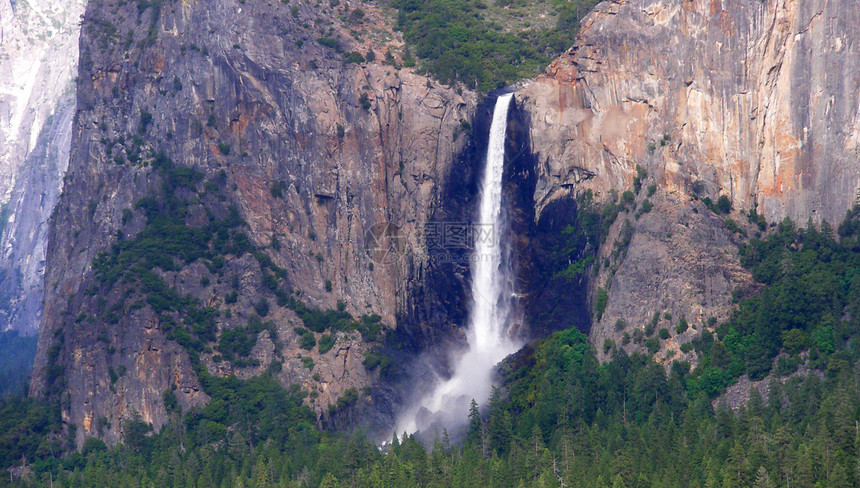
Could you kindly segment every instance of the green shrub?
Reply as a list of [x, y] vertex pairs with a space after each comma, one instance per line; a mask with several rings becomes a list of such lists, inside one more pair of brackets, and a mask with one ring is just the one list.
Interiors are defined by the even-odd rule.
[[332, 49], [339, 50], [340, 48], [339, 42], [335, 39], [327, 37], [321, 37], [317, 39], [318, 43], [323, 46]]
[[353, 23], [357, 23], [363, 21], [365, 17], [365, 13], [363, 9], [357, 7], [350, 13], [349, 17], [349, 21]]
[[336, 340], [335, 336], [331, 334], [325, 334], [320, 337], [318, 344], [318, 349], [320, 354], [323, 354], [327, 352], [332, 349], [335, 344]]
[[358, 391], [354, 388], [349, 388], [344, 391], [342, 395], [338, 398], [336, 406], [335, 411], [339, 411], [344, 409], [350, 407], [356, 403], [358, 399]]
[[215, 349], [226, 359], [233, 362], [246, 360], [250, 354], [257, 341], [258, 334], [263, 328], [258, 320], [245, 327], [239, 327], [222, 331]]
[[299, 347], [306, 350], [311, 350], [316, 345], [316, 341], [313, 333], [307, 331], [301, 335]]
[[647, 177], [647, 172], [644, 168], [637, 164], [636, 167], [636, 176], [634, 177], [633, 184], [634, 192], [638, 195], [641, 190], [642, 185], [642, 181]]
[[661, 328], [658, 332], [658, 337], [662, 340], [666, 340], [670, 338], [670, 334], [668, 329], [664, 328]]
[[605, 339], [603, 345], [603, 350], [604, 354], [608, 353], [608, 352], [614, 348], [615, 348], [615, 344], [614, 340], [610, 339]]
[[595, 300], [595, 306], [596, 321], [600, 321], [605, 310], [607, 304], [608, 298], [608, 292], [603, 288], [599, 288], [596, 293]]
[[766, 218], [762, 215], [758, 214], [755, 208], [751, 208], [748, 213], [748, 223], [754, 224], [758, 227], [759, 231], [765, 231], [768, 224]]
[[722, 221], [728, 230], [734, 233], [744, 235], [747, 233], [742, 229], [741, 229], [733, 219], [727, 218]]
[[360, 53], [356, 51], [350, 51], [343, 54], [344, 59], [344, 63], [355, 63], [359, 64], [364, 62], [365, 60], [364, 56]]
[[365, 110], [369, 110], [371, 107], [371, 103], [367, 94], [368, 93], [362, 93], [359, 97], [359, 103], [361, 107]]
[[149, 112], [145, 110], [141, 110], [140, 114], [139, 131], [141, 134], [145, 133], [151, 123], [153, 119], [153, 115]]
[[314, 370], [315, 364], [312, 358], [308, 357], [301, 357], [300, 359], [303, 364], [304, 367], [310, 370]]
[[163, 404], [165, 408], [168, 413], [180, 410], [178, 400], [175, 394], [172, 390], [166, 390], [163, 395]]
[[254, 307], [255, 311], [260, 317], [264, 317], [268, 315], [269, 311], [269, 302], [265, 298], [261, 298], [258, 302], [255, 303]]
[[635, 196], [633, 192], [629, 190], [627, 190], [622, 193], [621, 198], [622, 203], [625, 207], [633, 204], [635, 200]]
[[383, 368], [390, 363], [390, 359], [383, 355], [379, 353], [374, 351], [370, 351], [365, 354], [365, 358], [362, 363], [367, 370], [373, 370], [378, 367], [382, 366]]
[[660, 312], [655, 312], [653, 316], [651, 321], [645, 326], [645, 334], [650, 337], [655, 331], [660, 319]]
[[655, 354], [660, 349], [660, 345], [659, 341], [655, 338], [650, 338], [645, 341], [645, 346], [649, 354]]
[[716, 208], [719, 213], [726, 214], [730, 213], [732, 209], [732, 204], [729, 198], [725, 195], [721, 195], [718, 199], [716, 204]]
[[640, 215], [648, 213], [653, 209], [653, 205], [650, 200], [646, 198], [642, 201], [640, 209]]

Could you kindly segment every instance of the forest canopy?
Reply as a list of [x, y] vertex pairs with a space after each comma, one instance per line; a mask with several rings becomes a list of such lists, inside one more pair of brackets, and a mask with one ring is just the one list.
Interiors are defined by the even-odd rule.
[[[579, 22], [598, 2], [594, 0], [554, 0], [542, 2], [527, 2], [523, 0], [500, 0], [493, 2], [482, 0], [392, 0], [392, 6], [398, 9], [397, 25], [420, 61], [420, 66], [444, 83], [459, 82], [470, 88], [486, 91], [538, 73], [555, 57], [571, 47], [579, 28]], [[556, 21], [548, 26], [536, 21], [541, 17], [532, 9], [541, 7]]]

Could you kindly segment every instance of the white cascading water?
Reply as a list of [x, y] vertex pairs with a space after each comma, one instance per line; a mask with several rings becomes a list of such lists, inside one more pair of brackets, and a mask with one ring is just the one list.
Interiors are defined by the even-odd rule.
[[510, 299], [512, 293], [510, 265], [503, 258], [504, 248], [501, 241], [505, 229], [501, 205], [507, 116], [512, 94], [506, 94], [497, 98], [490, 132], [485, 171], [482, 182], [480, 208], [477, 224], [474, 228], [475, 253], [472, 260], [472, 300], [468, 333], [468, 349], [456, 360], [452, 378], [438, 382], [437, 387], [399, 420], [398, 432], [413, 432], [441, 427], [448, 428], [465, 423], [471, 400], [476, 400], [480, 404], [488, 399], [491, 391], [493, 370], [500, 361], [518, 349], [518, 345], [509, 337]]

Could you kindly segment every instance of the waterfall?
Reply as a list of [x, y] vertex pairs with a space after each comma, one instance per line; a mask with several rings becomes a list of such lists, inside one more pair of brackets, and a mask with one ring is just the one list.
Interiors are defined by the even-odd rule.
[[453, 375], [449, 379], [442, 381], [398, 422], [398, 432], [416, 432], [462, 425], [466, 420], [471, 399], [483, 404], [490, 396], [493, 369], [500, 361], [518, 349], [518, 345], [509, 337], [510, 301], [513, 291], [510, 265], [504, 254], [503, 238], [506, 228], [502, 208], [502, 180], [504, 165], [507, 116], [512, 94], [506, 94], [497, 98], [490, 131], [485, 170], [482, 181], [480, 206], [477, 223], [471, 227], [475, 249], [472, 261], [471, 307], [468, 334], [468, 349], [454, 361]]

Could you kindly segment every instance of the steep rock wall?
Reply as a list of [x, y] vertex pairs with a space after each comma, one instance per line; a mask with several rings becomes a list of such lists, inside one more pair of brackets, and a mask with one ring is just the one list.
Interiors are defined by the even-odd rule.
[[803, 222], [809, 217], [838, 222], [857, 197], [860, 180], [857, 140], [860, 135], [858, 112], [857, 44], [860, 9], [854, 2], [835, 0], [780, 0], [680, 1], [614, 0], [601, 3], [586, 20], [575, 46], [521, 93], [534, 114], [531, 135], [542, 160], [542, 180], [536, 196], [540, 206], [560, 193], [566, 185], [575, 184], [601, 192], [630, 186], [637, 164], [644, 165], [666, 190], [703, 197], [729, 196], [739, 210], [756, 206], [772, 222], [787, 216]]
[[[198, 169], [220, 192], [218, 199], [191, 194], [185, 224], [198, 226], [210, 212], [234, 203], [245, 222], [248, 238], [284, 273], [279, 283], [311, 306], [326, 310], [341, 306], [354, 315], [377, 313], [388, 326], [398, 325], [398, 317], [418, 315], [445, 321], [438, 313], [416, 314], [414, 308], [435, 307], [431, 299], [415, 306], [410, 285], [424, 276], [427, 258], [420, 228], [442, 205], [453, 162], [467, 143], [467, 122], [476, 104], [476, 95], [440, 86], [409, 70], [383, 64], [388, 48], [397, 53], [400, 43], [381, 12], [370, 2], [341, 2], [338, 8], [307, 2], [205, 2], [193, 0], [156, 2], [95, 0], [88, 5], [83, 26], [76, 115], [71, 158], [64, 191], [52, 222], [47, 264], [45, 309], [31, 390], [32, 396], [61, 396], [65, 418], [78, 426], [78, 442], [91, 435], [113, 442], [122, 437], [122, 420], [138, 414], [157, 428], [168, 418], [161, 394], [173, 388], [183, 409], [207, 402], [186, 350], [170, 338], [162, 317], [149, 306], [129, 307], [124, 297], [138, 292], [122, 282], [105, 291], [94, 277], [93, 260], [119, 239], [131, 240], [144, 222], [138, 199], [156, 194], [164, 181], [154, 169], [158, 151], [166, 153], [178, 165]], [[298, 383], [311, 393], [311, 405], [322, 413], [347, 389], [369, 386], [376, 375], [361, 364], [366, 347], [355, 333], [337, 332], [337, 345], [325, 354], [300, 348], [299, 321], [291, 309], [275, 305], [260, 265], [247, 255], [227, 257], [225, 268], [230, 277], [212, 276], [200, 262], [158, 273], [175, 291], [220, 311], [214, 320], [219, 331], [236, 328], [254, 316], [259, 297], [269, 300], [276, 338], [262, 331], [253, 352], [260, 367], [235, 367], [204, 351], [200, 358], [212, 374], [258, 374], [274, 360], [284, 364], [276, 376], [285, 383]], [[385, 260], [366, 248], [366, 231], [378, 222], [395, 225], [397, 259]], [[118, 302], [120, 317], [115, 324], [94, 318]], [[365, 54], [372, 49], [377, 61], [356, 63], [340, 50]], [[227, 304], [225, 295], [238, 290], [236, 304]], [[311, 371], [300, 356], [314, 360]], [[363, 16], [349, 15], [360, 6]]]

